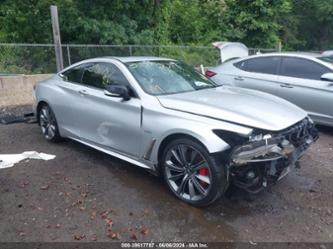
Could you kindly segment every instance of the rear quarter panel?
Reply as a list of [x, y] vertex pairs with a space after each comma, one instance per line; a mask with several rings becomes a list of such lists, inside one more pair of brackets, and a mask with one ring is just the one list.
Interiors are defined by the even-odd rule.
[[56, 117], [59, 129], [60, 135], [63, 136], [73, 135], [73, 130], [76, 130], [73, 126], [72, 120], [76, 118], [72, 111], [71, 106], [73, 101], [73, 97], [71, 96], [73, 89], [69, 90], [65, 87], [68, 82], [63, 82], [59, 76], [56, 75], [51, 78], [47, 80], [38, 83], [36, 90], [36, 100], [37, 104], [41, 102], [45, 102], [50, 106]]

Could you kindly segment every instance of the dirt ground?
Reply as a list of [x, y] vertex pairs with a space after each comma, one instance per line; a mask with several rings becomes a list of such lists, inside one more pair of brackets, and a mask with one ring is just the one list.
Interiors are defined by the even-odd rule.
[[55, 159], [50, 161], [28, 160], [21, 162], [10, 168], [0, 170], [0, 242], [23, 241], [110, 241], [114, 240], [127, 241], [234, 241], [259, 242], [333, 242], [333, 128], [320, 127], [320, 138], [301, 159], [298, 167], [279, 183], [254, 196], [250, 196], [239, 190], [235, 190], [230, 197], [224, 197], [210, 207], [201, 209], [192, 207], [174, 198], [160, 179], [135, 166], [70, 140], [55, 145], [44, 140], [37, 124], [22, 124], [0, 125], [0, 154], [17, 153], [32, 150], [56, 155]]

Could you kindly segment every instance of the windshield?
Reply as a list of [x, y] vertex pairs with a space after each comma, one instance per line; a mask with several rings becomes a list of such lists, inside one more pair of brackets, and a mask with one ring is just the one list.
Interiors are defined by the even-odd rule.
[[216, 87], [217, 85], [203, 75], [198, 72], [193, 68], [181, 62], [177, 61], [140, 61], [134, 62], [126, 63], [130, 71], [134, 76], [145, 91], [150, 94], [155, 95], [173, 94], [176, 93], [192, 91]]
[[323, 61], [328, 62], [332, 64], [333, 64], [333, 56], [329, 56], [325, 57], [316, 57], [319, 59]]

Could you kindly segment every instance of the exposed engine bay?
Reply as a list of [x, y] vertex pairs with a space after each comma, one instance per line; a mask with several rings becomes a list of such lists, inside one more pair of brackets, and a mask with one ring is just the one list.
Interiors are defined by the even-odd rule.
[[229, 167], [231, 179], [235, 185], [248, 191], [248, 192], [255, 193], [266, 187], [269, 182], [275, 183], [286, 175], [309, 146], [318, 139], [318, 133], [313, 123], [310, 119], [307, 118], [284, 130], [275, 133], [267, 131], [257, 131], [252, 135], [250, 137], [248, 141], [241, 145], [235, 146], [231, 153]]

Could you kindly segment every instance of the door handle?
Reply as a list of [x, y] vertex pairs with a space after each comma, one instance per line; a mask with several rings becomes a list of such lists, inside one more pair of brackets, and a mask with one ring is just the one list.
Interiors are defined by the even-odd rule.
[[290, 84], [280, 84], [280, 87], [287, 88], [292, 88], [294, 87]]
[[82, 95], [87, 95], [88, 94], [86, 90], [82, 89], [83, 90], [79, 90], [78, 93]]
[[243, 77], [239, 76], [235, 77], [234, 76], [234, 80], [243, 81], [245, 79]]

